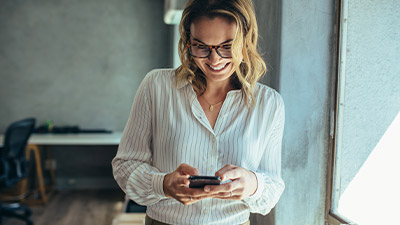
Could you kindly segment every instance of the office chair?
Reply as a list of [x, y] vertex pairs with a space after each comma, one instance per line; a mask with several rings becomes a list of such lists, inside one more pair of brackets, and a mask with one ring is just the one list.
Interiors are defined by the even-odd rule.
[[[25, 155], [27, 142], [35, 126], [35, 119], [31, 118], [19, 121], [18, 121], [11, 124], [7, 129], [5, 135], [3, 148], [0, 148], [0, 189], [13, 187], [18, 181], [27, 176], [28, 172], [27, 171], [28, 167]], [[25, 221], [29, 225], [33, 225], [33, 223], [30, 219], [31, 211], [28, 207], [22, 206], [17, 203], [7, 205], [0, 203], [0, 225], [1, 225], [3, 216], [16, 218]]]

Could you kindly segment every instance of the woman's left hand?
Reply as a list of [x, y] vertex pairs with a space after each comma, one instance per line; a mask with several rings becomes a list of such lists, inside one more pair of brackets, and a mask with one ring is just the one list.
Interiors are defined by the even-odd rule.
[[257, 188], [257, 180], [256, 175], [252, 172], [244, 168], [233, 165], [228, 164], [215, 173], [215, 176], [220, 176], [222, 181], [231, 180], [231, 182], [226, 183], [219, 185], [208, 185], [204, 187], [204, 191], [211, 194], [215, 194], [214, 198], [227, 199], [235, 200], [239, 200], [243, 199], [252, 195], [256, 192]]

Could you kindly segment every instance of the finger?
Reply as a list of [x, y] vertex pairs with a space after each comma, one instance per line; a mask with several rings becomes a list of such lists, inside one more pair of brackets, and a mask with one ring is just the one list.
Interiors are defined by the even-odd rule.
[[184, 205], [191, 205], [201, 200], [193, 200], [195, 199], [184, 202]]
[[[197, 197], [191, 196], [186, 196], [178, 198], [178, 201], [185, 205], [190, 205], [195, 203], [201, 200], [208, 198], [215, 198], [224, 199], [228, 199], [233, 198], [229, 196], [231, 195], [230, 194], [224, 193], [214, 193], [216, 194], [211, 194]], [[233, 197], [235, 199], [240, 199], [236, 196]]]
[[222, 182], [223, 181], [228, 180], [224, 175], [226, 172], [235, 168], [235, 166], [230, 164], [228, 164], [226, 165], [215, 173], [215, 176], [217, 176], [221, 177]]
[[211, 196], [212, 195], [216, 193], [208, 193], [203, 190], [205, 189], [199, 188], [194, 188], [182, 187], [181, 189], [180, 187], [176, 193], [176, 196], [183, 197], [187, 196], [191, 196], [196, 198], [203, 197]]
[[186, 196], [179, 198], [179, 200], [178, 201], [185, 205], [190, 205], [195, 203], [206, 198], [211, 198], [219, 196], [217, 194], [213, 194], [213, 195], [197, 197], [191, 196]]
[[223, 181], [230, 180], [228, 179], [232, 180], [237, 179], [243, 176], [243, 169], [239, 167], [234, 167], [236, 168], [232, 168], [229, 170], [224, 171], [219, 175]]
[[203, 192], [198, 194], [193, 195], [193, 197], [202, 199], [207, 198], [213, 197], [213, 196], [217, 194], [215, 193], [207, 193]]
[[205, 194], [204, 190], [200, 188], [191, 188], [184, 186], [179, 188], [178, 187], [176, 194], [178, 196], [200, 196], [204, 194]]
[[234, 195], [231, 197], [225, 197], [217, 196], [213, 198], [215, 198], [227, 200], [241, 200], [242, 198], [242, 197], [238, 195]]
[[184, 163], [180, 165], [177, 169], [178, 172], [182, 175], [199, 175], [199, 173], [197, 169], [187, 164]]
[[229, 191], [227, 192], [219, 192], [214, 195], [216, 198], [230, 198], [236, 195], [234, 191]]
[[181, 192], [180, 193], [176, 193], [176, 196], [180, 197], [191, 196], [195, 198], [208, 197], [209, 197], [215, 194], [216, 193], [207, 193], [203, 192], [199, 193]]
[[227, 200], [238, 200], [242, 199], [243, 196], [241, 190], [235, 190], [237, 191], [227, 192], [222, 192], [216, 193], [210, 196], [213, 198], [215, 198]]
[[187, 176], [179, 176], [178, 178], [177, 176], [176, 183], [180, 186], [187, 186], [191, 183], [190, 182]]
[[193, 197], [189, 196], [184, 196], [186, 197], [182, 197], [182, 201], [184, 205], [188, 205], [192, 204], [196, 201]]
[[208, 194], [210, 195], [206, 195], [197, 197], [193, 197], [192, 199], [198, 201], [208, 198], [214, 198], [219, 196], [219, 194]]
[[185, 205], [189, 205], [192, 204], [193, 201], [192, 200], [190, 197], [184, 196], [186, 197], [183, 197], [177, 198], [178, 201]]
[[237, 189], [241, 188], [241, 184], [240, 180], [237, 179], [227, 183], [219, 185], [207, 185], [204, 187], [204, 191], [207, 193], [211, 193], [228, 192], [233, 191]]
[[[215, 194], [211, 194], [200, 196], [194, 197], [196, 196], [189, 196], [187, 197], [187, 201], [195, 202], [208, 198], [212, 198], [220, 196], [223, 196], [218, 193]], [[229, 195], [230, 194], [226, 195], [229, 196]]]

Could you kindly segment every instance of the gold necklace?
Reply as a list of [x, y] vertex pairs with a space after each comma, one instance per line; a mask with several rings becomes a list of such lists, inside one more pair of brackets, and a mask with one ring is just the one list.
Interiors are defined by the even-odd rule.
[[210, 104], [205, 98], [202, 94], [202, 96], [203, 98], [209, 106], [209, 111], [213, 111], [214, 107], [215, 106], [220, 104], [225, 100], [223, 100], [219, 102], [214, 104]]

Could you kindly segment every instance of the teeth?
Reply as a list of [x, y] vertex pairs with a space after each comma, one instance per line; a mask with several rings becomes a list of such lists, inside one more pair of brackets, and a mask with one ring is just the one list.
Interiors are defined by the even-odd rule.
[[210, 65], [209, 66], [214, 70], [220, 70], [224, 68], [227, 64], [225, 64], [219, 67], [214, 67]]

